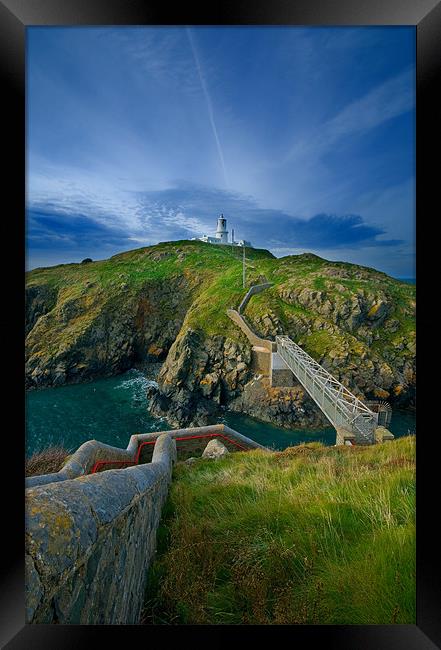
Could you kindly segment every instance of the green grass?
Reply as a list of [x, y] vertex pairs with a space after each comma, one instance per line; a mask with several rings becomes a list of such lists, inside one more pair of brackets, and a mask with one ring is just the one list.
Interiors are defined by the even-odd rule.
[[327, 331], [323, 330], [321, 331], [313, 332], [312, 334], [305, 338], [305, 342], [304, 346], [308, 353], [316, 359], [320, 359], [331, 350], [335, 349], [339, 343], [339, 339]]
[[236, 264], [226, 270], [212, 281], [206, 289], [199, 294], [198, 298], [193, 304], [186, 318], [186, 324], [196, 329], [200, 329], [211, 335], [226, 334], [238, 336], [240, 331], [228, 317], [226, 311], [230, 308], [237, 308], [244, 294], [242, 286], [242, 271], [240, 265]]
[[[242, 250], [225, 246], [215, 246], [197, 241], [184, 240], [163, 243], [118, 254], [108, 259], [84, 264], [68, 264], [32, 270], [26, 277], [28, 287], [46, 287], [52, 291], [51, 306], [46, 308], [47, 313], [38, 320], [28, 337], [28, 350], [41, 367], [58, 363], [58, 359], [83, 340], [87, 341], [97, 322], [104, 317], [112, 319], [115, 314], [134, 313], [144, 293], [153, 289], [165, 299], [156, 305], [166, 321], [175, 318], [175, 306], [168, 307], [169, 296], [178, 292], [185, 307], [182, 328], [192, 327], [207, 336], [222, 335], [237, 340], [245, 340], [242, 332], [227, 316], [226, 309], [238, 306], [245, 293], [242, 284]], [[327, 261], [311, 254], [275, 258], [268, 251], [248, 248], [246, 252], [247, 286], [264, 278], [273, 283], [273, 287], [254, 297], [247, 305], [246, 316], [256, 331], [260, 329], [259, 321], [267, 312], [279, 320], [283, 331], [306, 348], [317, 361], [332, 350], [355, 345], [357, 332], [349, 331], [344, 322], [336, 326], [332, 316], [321, 315], [316, 307], [296, 298], [299, 292], [324, 291], [328, 300], [338, 308], [361, 289], [369, 294], [368, 300], [373, 302], [376, 296], [385, 295], [394, 306], [393, 316], [399, 324], [397, 333], [380, 327], [380, 339], [373, 342], [368, 352], [386, 360], [393, 353], [405, 358], [412, 356], [407, 348], [397, 353], [401, 337], [413, 338], [415, 330], [413, 307], [416, 287], [393, 279], [380, 272], [355, 265]], [[329, 275], [338, 270], [344, 277]], [[322, 330], [327, 323], [329, 332]]]
[[415, 531], [414, 527], [415, 487], [415, 437], [406, 438], [366, 448], [326, 448], [317, 443], [268, 454], [260, 451], [232, 454], [223, 460], [213, 461], [201, 459], [191, 466], [177, 465], [159, 534], [158, 557], [150, 570], [144, 617], [145, 623], [184, 624], [382, 624], [415, 622]]
[[326, 283], [324, 278], [322, 277], [315, 277], [313, 283], [314, 288], [320, 291], [325, 291], [327, 288], [327, 283]]

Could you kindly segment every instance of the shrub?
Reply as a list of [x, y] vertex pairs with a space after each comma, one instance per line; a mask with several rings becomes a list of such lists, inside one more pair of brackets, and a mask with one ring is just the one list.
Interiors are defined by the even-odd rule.
[[26, 459], [25, 466], [25, 475], [27, 477], [50, 473], [57, 472], [61, 469], [66, 461], [69, 454], [69, 451], [60, 446], [54, 446], [35, 453], [30, 457]]

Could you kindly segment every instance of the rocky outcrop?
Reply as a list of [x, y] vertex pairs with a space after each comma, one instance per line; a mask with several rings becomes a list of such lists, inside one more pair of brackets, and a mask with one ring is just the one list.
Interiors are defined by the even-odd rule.
[[25, 301], [25, 310], [26, 318], [25, 327], [26, 335], [30, 332], [40, 317], [43, 316], [53, 309], [56, 303], [58, 291], [49, 285], [45, 284], [46, 285], [33, 285], [26, 288]]
[[83, 292], [70, 297], [66, 291], [54, 292], [30, 289], [31, 298], [27, 304], [28, 315], [26, 349], [26, 384], [28, 388], [75, 383], [102, 376], [110, 376], [125, 371], [138, 362], [163, 360], [179, 332], [189, 305], [190, 291], [183, 277], [173, 282], [148, 284], [135, 291], [129, 292], [121, 285], [108, 296], [93, 286], [85, 286]]
[[151, 412], [157, 416], [165, 416], [172, 426], [201, 426], [211, 422], [221, 406], [226, 405], [239, 394], [243, 386], [250, 377], [251, 352], [246, 342], [238, 342], [222, 336], [206, 337], [201, 333], [190, 328], [184, 329], [173, 344], [158, 377], [159, 387], [151, 386], [148, 390]]
[[[280, 312], [270, 309], [258, 314], [247, 314], [250, 324], [260, 336], [274, 338], [279, 334], [284, 333], [291, 337], [336, 377], [362, 398], [385, 398], [399, 406], [413, 406], [415, 398], [415, 329], [409, 329], [407, 334], [403, 333], [403, 320], [411, 323], [415, 315], [415, 302], [401, 300], [399, 311], [393, 296], [375, 286], [350, 290], [339, 283], [332, 285], [332, 291], [319, 290], [303, 285], [294, 287], [291, 281], [277, 287], [277, 295], [283, 302]], [[332, 275], [336, 272], [338, 279], [348, 274], [344, 269], [325, 269], [320, 275]], [[358, 275], [363, 279], [368, 275], [366, 271], [360, 271]]]
[[327, 421], [300, 385], [287, 388], [271, 388], [267, 378], [255, 378], [251, 369], [250, 345], [245, 341], [240, 343], [221, 337], [205, 338], [202, 333], [187, 328], [173, 345], [158, 377], [158, 385], [148, 387], [150, 410], [153, 415], [166, 418], [171, 425], [176, 427], [201, 426], [215, 422], [221, 407], [248, 414], [259, 419], [287, 428], [311, 428], [327, 426]]
[[371, 329], [380, 327], [393, 310], [393, 305], [390, 298], [384, 293], [380, 291], [372, 292], [367, 289], [355, 289], [349, 293], [346, 287], [340, 284], [334, 284], [332, 296], [326, 291], [316, 290], [309, 287], [293, 287], [289, 282], [280, 288], [279, 296], [289, 304], [296, 305], [320, 315], [336, 325], [351, 333], [359, 330], [363, 324], [366, 328], [366, 335]]
[[253, 379], [245, 385], [243, 391], [229, 405], [230, 410], [249, 414], [261, 420], [274, 424], [283, 428], [319, 428], [330, 425], [313, 401], [299, 384], [292, 387], [271, 387], [267, 378]]
[[[246, 341], [240, 351], [235, 349], [237, 344], [231, 345], [231, 355], [227, 361], [221, 352], [223, 344], [222, 336], [207, 340], [202, 333], [187, 331], [172, 348], [158, 378], [159, 386], [150, 389], [151, 409], [153, 414], [167, 417], [174, 426], [202, 425], [212, 422], [222, 406], [286, 428], [317, 428], [328, 426], [328, 422], [300, 384], [290, 387], [271, 388], [267, 379], [253, 377], [248, 356], [251, 346]], [[308, 340], [309, 327], [332, 337], [330, 347], [313, 356], [327, 369], [362, 399], [387, 399], [396, 406], [412, 406], [415, 398], [414, 390], [415, 382], [414, 357], [399, 356], [394, 363], [376, 353], [364, 342], [351, 335], [344, 336], [337, 325], [318, 317], [307, 325], [308, 329], [290, 331], [286, 332], [302, 345]], [[281, 322], [270, 314], [258, 322], [264, 325], [262, 335], [274, 337], [281, 332]], [[392, 345], [389, 353], [394, 354]], [[235, 367], [235, 359], [240, 361]]]

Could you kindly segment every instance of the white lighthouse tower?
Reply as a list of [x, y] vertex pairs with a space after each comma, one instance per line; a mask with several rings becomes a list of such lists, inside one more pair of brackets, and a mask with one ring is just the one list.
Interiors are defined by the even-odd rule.
[[224, 244], [233, 246], [244, 247], [252, 248], [252, 243], [246, 240], [235, 241], [234, 236], [234, 228], [232, 231], [232, 235], [231, 242], [228, 241], [227, 219], [221, 214], [217, 221], [217, 229], [214, 237], [206, 234], [200, 237], [192, 238], [192, 240], [199, 240], [203, 242], [213, 244], [220, 245]]
[[228, 242], [228, 232], [226, 228], [226, 217], [225, 219], [222, 213], [221, 215], [218, 219], [217, 223], [216, 238], [220, 240], [220, 242], [218, 243], [227, 244]]

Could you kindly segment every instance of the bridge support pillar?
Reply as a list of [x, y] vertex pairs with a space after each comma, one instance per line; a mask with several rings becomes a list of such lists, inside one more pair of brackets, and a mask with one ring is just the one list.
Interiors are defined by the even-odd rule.
[[259, 373], [267, 377], [271, 377], [271, 352], [267, 349], [263, 347], [259, 346], [253, 345], [252, 349], [251, 366], [252, 369], [256, 374]]
[[341, 427], [337, 427], [336, 430], [337, 433], [336, 438], [336, 446], [340, 446], [346, 444], [346, 442], [353, 444], [355, 443], [355, 435], [347, 429]]
[[277, 352], [272, 352], [271, 356], [270, 379], [271, 387], [291, 387], [295, 385], [296, 381], [294, 375], [291, 370]]
[[375, 429], [375, 441], [378, 443], [389, 441], [394, 439], [394, 436], [389, 430], [382, 426], [380, 426]]

